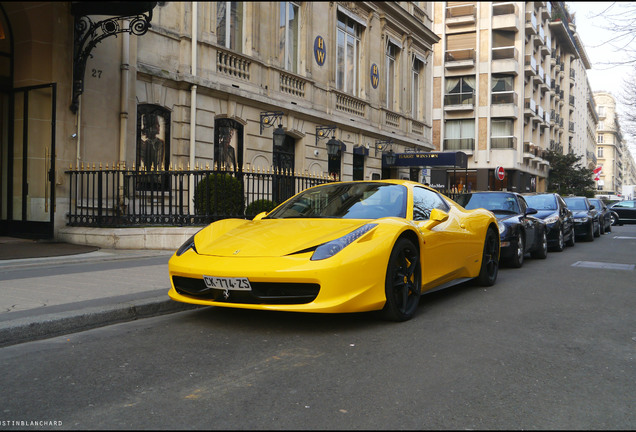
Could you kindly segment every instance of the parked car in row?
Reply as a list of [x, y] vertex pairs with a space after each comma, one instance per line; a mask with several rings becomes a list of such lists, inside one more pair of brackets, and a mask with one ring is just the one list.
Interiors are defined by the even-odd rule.
[[525, 254], [530, 253], [533, 258], [546, 259], [548, 250], [546, 223], [543, 220], [533, 216], [537, 213], [536, 209], [529, 207], [522, 195], [515, 192], [495, 191], [461, 194], [456, 198], [457, 203], [467, 209], [484, 208], [491, 211], [498, 219], [501, 247], [501, 260], [510, 266], [518, 268], [523, 265]]
[[600, 228], [601, 234], [603, 234], [611, 232], [611, 228], [613, 221], [612, 216], [612, 212], [608, 207], [601, 199], [595, 198], [589, 198], [590, 203], [594, 205], [595, 208], [599, 214]]
[[569, 196], [564, 198], [564, 200], [573, 214], [575, 231], [576, 236], [582, 237], [585, 241], [593, 241], [595, 236], [599, 238], [601, 231], [598, 212], [588, 198], [583, 196]]
[[536, 217], [542, 219], [546, 222], [548, 245], [551, 249], [559, 252], [563, 251], [566, 245], [571, 246], [575, 246], [575, 238], [574, 221], [572, 213], [563, 199], [558, 193], [531, 193], [523, 195], [529, 207], [537, 209]]
[[616, 220], [614, 221], [614, 225], [632, 224], [636, 223], [636, 200], [625, 200], [613, 204], [608, 208], [615, 213]]

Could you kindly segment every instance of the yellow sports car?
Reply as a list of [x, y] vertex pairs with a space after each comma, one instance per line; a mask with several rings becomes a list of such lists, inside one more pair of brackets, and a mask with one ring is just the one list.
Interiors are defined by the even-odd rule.
[[445, 196], [419, 183], [401, 180], [377, 180], [328, 183], [310, 188], [294, 196], [268, 213], [261, 213], [252, 220], [227, 219], [214, 222], [197, 233], [179, 248], [169, 261], [169, 272], [172, 286], [168, 295], [174, 300], [193, 304], [265, 310], [330, 313], [380, 311], [386, 319], [401, 321], [410, 319], [416, 311], [421, 294], [475, 278], [479, 284], [489, 286], [495, 283], [499, 266], [499, 235], [497, 221], [493, 214], [484, 209], [466, 210]]

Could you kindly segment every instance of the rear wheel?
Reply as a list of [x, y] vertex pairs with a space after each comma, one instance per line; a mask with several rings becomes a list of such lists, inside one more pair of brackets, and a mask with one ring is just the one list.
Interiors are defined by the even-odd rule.
[[386, 275], [385, 284], [386, 303], [382, 311], [384, 318], [394, 321], [405, 321], [411, 319], [414, 315], [419, 304], [419, 300], [421, 295], [421, 264], [418, 250], [412, 241], [405, 238], [401, 238], [396, 243], [391, 253]]
[[600, 219], [596, 230], [594, 233], [594, 237], [600, 237], [601, 235], [601, 226]]
[[484, 243], [484, 247], [480, 272], [477, 278], [478, 283], [483, 286], [493, 286], [497, 278], [499, 265], [499, 236], [497, 231], [493, 228], [489, 228], [486, 235]]

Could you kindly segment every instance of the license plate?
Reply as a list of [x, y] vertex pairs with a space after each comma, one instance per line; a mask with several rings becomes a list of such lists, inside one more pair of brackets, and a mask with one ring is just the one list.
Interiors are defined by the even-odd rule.
[[218, 277], [203, 275], [204, 282], [208, 288], [228, 290], [251, 291], [251, 286], [247, 278], [234, 278]]

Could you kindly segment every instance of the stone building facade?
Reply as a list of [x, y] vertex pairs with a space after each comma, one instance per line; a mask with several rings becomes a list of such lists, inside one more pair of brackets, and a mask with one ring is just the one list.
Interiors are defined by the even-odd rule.
[[[70, 187], [66, 170], [87, 166], [200, 167], [217, 165], [263, 169], [274, 168], [333, 176], [344, 180], [388, 177], [422, 179], [422, 169], [389, 165], [383, 157], [386, 152], [429, 152], [435, 148], [432, 141], [432, 49], [439, 39], [432, 31], [432, 2], [0, 2], [0, 72], [2, 104], [2, 139], [0, 191], [0, 233], [53, 237], [66, 223]], [[112, 33], [100, 39], [88, 53], [78, 48], [82, 31], [96, 23], [95, 32]], [[78, 74], [78, 59], [82, 54], [86, 58], [84, 74]], [[273, 136], [281, 125], [283, 140], [274, 145]], [[138, 34], [133, 30], [143, 28], [143, 16], [148, 17], [151, 26]], [[333, 138], [339, 147], [325, 145]]]

